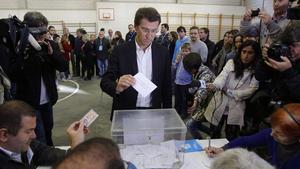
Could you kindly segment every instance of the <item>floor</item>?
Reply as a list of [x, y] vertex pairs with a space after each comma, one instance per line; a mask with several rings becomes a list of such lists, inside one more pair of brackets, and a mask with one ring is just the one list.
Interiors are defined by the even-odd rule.
[[[112, 102], [112, 98], [100, 90], [100, 79], [95, 77], [90, 81], [85, 81], [78, 77], [74, 77], [70, 80], [65, 82], [59, 81], [59, 98], [58, 102], [54, 105], [54, 122], [53, 135], [52, 137], [55, 145], [68, 145], [69, 141], [66, 132], [67, 127], [73, 122], [81, 119], [90, 109], [94, 109], [100, 116], [92, 123], [90, 127], [90, 131], [86, 137], [89, 138], [97, 136], [101, 136], [105, 137], [110, 138], [110, 131], [111, 123], [109, 119], [110, 118], [110, 114]], [[73, 92], [75, 92], [77, 87], [80, 89], [76, 93], [72, 95]]]

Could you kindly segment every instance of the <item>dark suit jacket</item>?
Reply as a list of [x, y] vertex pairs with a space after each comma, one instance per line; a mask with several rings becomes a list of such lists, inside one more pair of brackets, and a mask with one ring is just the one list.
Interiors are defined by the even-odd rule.
[[59, 160], [63, 159], [66, 154], [66, 151], [52, 147], [46, 145], [36, 140], [33, 140], [30, 145], [31, 148], [33, 152], [33, 156], [31, 161], [30, 166], [26, 167], [24, 163], [18, 162], [13, 160], [6, 154], [2, 151], [0, 149], [0, 169], [34, 169], [38, 167], [39, 166], [52, 166], [58, 162]]
[[[130, 87], [119, 94], [116, 94], [116, 89], [115, 91], [117, 85], [116, 80], [120, 78], [123, 75], [130, 74], [134, 76], [138, 72], [136, 48], [135, 41], [132, 41], [116, 47], [113, 51], [111, 59], [109, 61], [108, 70], [104, 75], [100, 85], [102, 90], [108, 94], [113, 97], [113, 105], [112, 110], [129, 109], [135, 109], [136, 107], [137, 96], [138, 94], [134, 88]], [[168, 54], [168, 50], [164, 47], [154, 42], [152, 44], [152, 77], [151, 81], [158, 87], [151, 93], [151, 108], [169, 108], [172, 106], [171, 83], [171, 63], [170, 58]]]

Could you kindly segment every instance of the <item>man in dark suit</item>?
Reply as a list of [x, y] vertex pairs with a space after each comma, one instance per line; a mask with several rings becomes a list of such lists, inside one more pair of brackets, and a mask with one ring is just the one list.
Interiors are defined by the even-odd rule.
[[[169, 108], [172, 106], [171, 85], [171, 73], [170, 60], [167, 49], [153, 41], [157, 32], [161, 19], [160, 14], [153, 8], [140, 8], [136, 13], [134, 22], [137, 35], [134, 41], [126, 43], [115, 48], [112, 54], [112, 58], [110, 59], [107, 72], [104, 75], [100, 85], [102, 90], [114, 98], [112, 110], [145, 108]], [[131, 86], [135, 84], [135, 79], [133, 76], [138, 73], [142, 73], [158, 87], [149, 95], [145, 97], [143, 97]]]

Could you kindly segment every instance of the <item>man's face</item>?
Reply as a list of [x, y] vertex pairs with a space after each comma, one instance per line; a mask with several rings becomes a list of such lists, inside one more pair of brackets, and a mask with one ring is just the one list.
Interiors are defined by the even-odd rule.
[[100, 39], [104, 38], [104, 32], [102, 31], [99, 32], [99, 37]]
[[197, 29], [191, 29], [190, 32], [190, 37], [191, 41], [197, 41], [199, 38], [199, 33]]
[[134, 26], [132, 25], [130, 25], [128, 26], [129, 32], [133, 32], [134, 30]]
[[138, 44], [142, 47], [146, 47], [150, 45], [154, 39], [158, 30], [159, 25], [159, 21], [157, 21], [151, 22], [144, 18], [144, 19], [141, 20], [140, 24], [141, 25], [135, 26], [136, 33], [137, 31], [137, 36], [136, 36]]
[[55, 33], [56, 35], [56, 32], [55, 27], [54, 29], [53, 27], [49, 29], [49, 32], [52, 37]]
[[179, 33], [178, 31], [178, 35], [180, 39], [184, 38], [186, 35], [186, 31], [185, 33], [182, 29]]
[[274, 14], [276, 15], [280, 15], [284, 14], [287, 10], [289, 6], [289, 0], [274, 0], [273, 3]]
[[21, 127], [18, 132], [16, 136], [9, 134], [8, 133], [7, 146], [9, 149], [10, 150], [17, 153], [26, 152], [29, 148], [31, 141], [36, 138], [36, 136], [34, 130], [36, 126], [36, 117], [24, 116], [23, 115], [21, 122]]
[[296, 61], [300, 59], [300, 42], [294, 42], [291, 46], [290, 44], [290, 49], [292, 57], [290, 58], [294, 61]]
[[113, 36], [113, 32], [110, 28], [108, 31], [109, 36], [112, 37]]
[[161, 25], [161, 33], [166, 33], [167, 31], [167, 30], [164, 25]]
[[207, 39], [208, 33], [207, 35], [203, 29], [201, 29], [200, 28], [199, 33], [200, 40], [205, 41]]

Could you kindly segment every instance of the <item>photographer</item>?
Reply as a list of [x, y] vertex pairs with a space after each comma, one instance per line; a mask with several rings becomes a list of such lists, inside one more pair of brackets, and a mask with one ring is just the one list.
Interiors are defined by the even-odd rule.
[[[284, 104], [300, 102], [300, 24], [295, 22], [287, 27], [283, 33], [281, 39], [282, 44], [276, 45], [273, 44], [269, 47], [264, 47], [263, 52], [263, 58], [258, 64], [255, 71], [255, 75], [256, 79], [260, 82], [260, 86], [259, 90], [251, 100], [249, 107], [251, 107], [251, 112], [253, 116], [253, 121], [252, 132], [258, 131], [260, 122], [266, 117], [268, 117], [274, 109]], [[287, 51], [283, 52], [285, 48]]]
[[24, 22], [28, 27], [29, 30], [41, 47], [41, 50], [37, 50], [32, 46], [28, 44], [24, 52], [17, 56], [11, 58], [10, 73], [11, 73], [10, 78], [17, 83], [16, 99], [24, 101], [32, 106], [37, 110], [36, 114], [37, 118], [37, 126], [35, 130], [37, 135], [37, 139], [51, 146], [53, 144], [51, 136], [52, 135], [51, 131], [53, 127], [53, 112], [52, 107], [56, 102], [58, 98], [57, 87], [55, 82], [56, 76], [56, 70], [63, 72], [67, 70], [67, 64], [62, 55], [57, 44], [54, 41], [46, 39], [47, 27], [48, 23], [47, 18], [38, 12], [27, 12], [24, 16]]
[[[273, 8], [274, 12], [273, 16], [270, 16], [266, 11], [258, 9], [256, 10], [247, 9], [241, 22], [240, 26], [240, 30], [241, 34], [245, 34], [244, 33], [249, 31], [250, 30], [258, 30], [259, 33], [260, 31], [260, 45], [263, 46], [267, 43], [269, 44], [275, 39], [277, 39], [280, 34], [285, 28], [287, 25], [289, 21], [287, 18], [287, 9], [291, 6], [291, 2], [288, 1], [290, 0], [274, 0], [273, 3]], [[259, 22], [251, 23], [252, 19], [257, 16], [262, 20]]]

